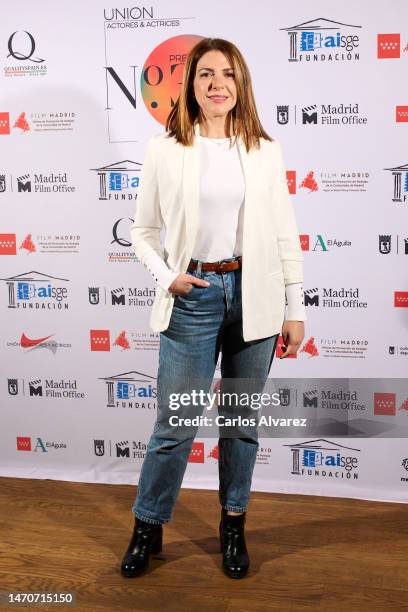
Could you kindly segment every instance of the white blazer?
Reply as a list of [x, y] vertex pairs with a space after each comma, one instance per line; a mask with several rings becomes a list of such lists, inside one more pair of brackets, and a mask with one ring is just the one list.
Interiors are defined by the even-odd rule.
[[[245, 180], [245, 191], [242, 260], [242, 299], [243, 339], [249, 341], [264, 338], [281, 332], [285, 314], [285, 284], [303, 282], [303, 257], [292, 202], [289, 195], [280, 143], [275, 140], [271, 142], [260, 138], [260, 149], [252, 149], [248, 154], [242, 139], [237, 139]], [[131, 228], [132, 247], [140, 262], [146, 265], [154, 250], [173, 272], [186, 273], [195, 243], [199, 214], [199, 125], [196, 121], [194, 128], [195, 134], [193, 147], [185, 147], [163, 133], [150, 136], [141, 173], [134, 222]], [[153, 331], [159, 332], [168, 328], [175, 296], [158, 285], [149, 323]], [[162, 228], [166, 229], [164, 241], [160, 237]]]

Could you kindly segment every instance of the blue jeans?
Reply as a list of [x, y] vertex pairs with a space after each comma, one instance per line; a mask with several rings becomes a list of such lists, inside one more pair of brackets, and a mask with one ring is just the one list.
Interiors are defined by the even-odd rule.
[[[160, 334], [159, 366], [157, 380], [157, 417], [142, 466], [137, 493], [132, 509], [135, 516], [149, 523], [160, 524], [170, 521], [198, 427], [171, 427], [168, 418], [175, 414], [169, 407], [169, 397], [171, 393], [196, 387], [197, 376], [200, 380], [200, 387], [206, 392], [210, 391], [220, 350], [222, 379], [255, 379], [266, 382], [272, 362], [278, 335], [247, 342], [242, 338], [241, 269], [223, 273], [203, 272], [198, 269], [190, 273], [211, 283], [208, 287], [194, 286], [186, 296], [176, 296], [168, 328]], [[219, 437], [219, 499], [221, 506], [230, 511], [243, 512], [247, 510], [253, 471], [259, 444], [255, 427], [245, 433], [245, 437]]]

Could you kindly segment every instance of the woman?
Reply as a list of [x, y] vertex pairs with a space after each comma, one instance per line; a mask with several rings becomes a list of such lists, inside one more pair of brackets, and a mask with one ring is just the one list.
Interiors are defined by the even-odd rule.
[[[203, 38], [190, 52], [186, 62], [181, 93], [166, 122], [166, 133], [150, 137], [142, 170], [135, 219], [131, 229], [133, 249], [154, 278], [158, 286], [149, 324], [161, 334], [157, 383], [158, 413], [143, 464], [134, 505], [135, 527], [120, 570], [125, 577], [137, 576], [148, 567], [149, 556], [162, 550], [162, 525], [170, 520], [197, 428], [171, 425], [169, 399], [172, 394], [199, 388], [206, 392], [210, 389], [220, 351], [222, 382], [231, 387], [231, 381], [247, 381], [251, 389], [262, 387], [267, 380], [278, 337], [281, 332], [285, 345], [282, 358], [297, 351], [304, 337], [303, 260], [297, 227], [288, 190], [280, 145], [263, 131], [256, 109], [248, 68], [239, 50], [231, 43], [222, 39]], [[242, 578], [248, 571], [249, 559], [245, 541], [244, 526], [258, 444], [256, 427], [247, 427], [219, 437], [219, 498], [221, 506], [220, 544], [223, 555], [223, 570], [230, 578]], [[201, 413], [191, 405], [178, 409], [178, 417]], [[163, 245], [159, 234], [164, 226], [166, 231]], [[219, 412], [229, 413], [225, 407], [219, 407]], [[285, 288], [287, 304], [285, 317]]]

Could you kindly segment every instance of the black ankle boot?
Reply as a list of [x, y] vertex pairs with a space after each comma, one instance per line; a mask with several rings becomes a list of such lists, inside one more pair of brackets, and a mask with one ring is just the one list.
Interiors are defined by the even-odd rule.
[[220, 545], [223, 556], [223, 570], [226, 575], [232, 578], [241, 578], [245, 576], [249, 567], [249, 558], [245, 540], [244, 527], [246, 517], [246, 513], [239, 515], [228, 515], [226, 510], [222, 508], [221, 520], [219, 529], [220, 531]]
[[121, 564], [121, 572], [124, 577], [135, 577], [142, 573], [148, 566], [150, 554], [159, 554], [162, 550], [162, 524], [152, 524], [141, 520], [135, 517], [135, 523], [133, 533], [127, 550]]

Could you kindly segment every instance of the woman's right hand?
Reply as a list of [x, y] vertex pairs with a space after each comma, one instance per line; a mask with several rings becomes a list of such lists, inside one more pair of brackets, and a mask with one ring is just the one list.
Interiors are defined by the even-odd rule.
[[184, 296], [188, 294], [192, 289], [194, 285], [202, 287], [207, 287], [211, 284], [209, 282], [202, 279], [189, 274], [179, 274], [168, 288], [168, 291], [174, 295], [179, 295]]

